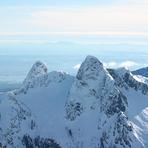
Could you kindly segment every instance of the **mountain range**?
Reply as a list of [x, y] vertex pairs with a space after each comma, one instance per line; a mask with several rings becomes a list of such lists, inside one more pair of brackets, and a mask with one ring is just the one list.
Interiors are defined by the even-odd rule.
[[148, 67], [143, 67], [145, 68], [141, 68], [137, 70], [131, 72], [134, 74], [137, 75], [141, 75], [145, 77], [148, 77]]
[[148, 78], [137, 75], [125, 68], [111, 69], [106, 69], [100, 61], [95, 56], [87, 56], [83, 63], [81, 65], [76, 76], [72, 76], [67, 73], [55, 71], [49, 72], [47, 67], [43, 62], [38, 61], [33, 65], [26, 78], [23, 82], [20, 88], [0, 94], [0, 147], [5, 148], [83, 148], [148, 148]]

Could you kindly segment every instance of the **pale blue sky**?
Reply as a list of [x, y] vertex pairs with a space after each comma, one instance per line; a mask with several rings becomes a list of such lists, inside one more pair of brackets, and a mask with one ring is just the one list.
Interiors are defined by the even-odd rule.
[[[100, 0], [70, 0], [72, 1], [68, 0], [53, 0], [55, 1], [51, 0], [24, 0], [26, 1], [15, 0], [11, 1], [13, 0], [6, 0], [4, 1], [0, 1], [0, 5], [11, 6], [19, 6], [23, 5], [24, 7], [24, 5], [29, 6], [48, 6], [46, 5], [53, 6], [58, 5], [62, 6], [66, 6], [70, 5], [68, 6], [77, 5], [97, 5], [95, 4], [100, 5], [105, 5], [117, 3], [117, 4], [123, 2], [122, 0], [104, 0], [106, 1]], [[129, 0], [125, 0], [124, 3], [128, 1]]]
[[0, 34], [1, 38], [12, 37], [16, 39], [16, 35], [18, 38], [23, 38], [25, 34], [25, 36], [33, 36], [34, 34], [40, 36], [51, 36], [55, 33], [54, 35], [59, 36], [59, 32], [64, 35], [72, 36], [77, 35], [123, 35], [137, 35], [148, 36], [148, 4], [147, 0], [130, 0], [113, 0], [104, 0], [106, 1], [98, 0], [75, 0], [71, 1], [67, 0], [57, 0], [53, 1], [49, 0], [27, 0], [23, 1], [17, 0], [6, 0], [4, 1], [0, 1]]
[[4, 42], [5, 43], [27, 42], [31, 42], [35, 43], [38, 42], [45, 43], [50, 42], [69, 41], [87, 43], [113, 43], [144, 44], [148, 44], [148, 0], [104, 0], [64, 0], [27, 0], [23, 1], [17, 0], [5, 0], [0, 2], [0, 44]]
[[19, 76], [21, 81], [22, 81], [30, 67], [36, 60], [39, 60], [47, 62], [51, 70], [62, 70], [73, 73], [77, 72], [77, 68], [87, 55], [90, 54], [96, 56], [108, 67], [117, 68], [115, 67], [126, 66], [131, 69], [147, 66], [148, 64], [148, 0], [1, 0], [0, 5], [0, 80], [12, 80], [18, 79]]

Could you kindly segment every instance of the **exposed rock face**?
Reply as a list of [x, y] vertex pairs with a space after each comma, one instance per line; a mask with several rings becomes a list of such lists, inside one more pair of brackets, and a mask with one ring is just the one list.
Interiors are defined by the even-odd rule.
[[78, 80], [83, 80], [85, 81], [90, 79], [97, 80], [100, 73], [101, 72], [103, 71], [103, 64], [95, 57], [91, 56], [87, 56], [85, 60], [82, 64], [80, 68], [76, 77]]
[[[33, 119], [31, 115], [31, 113], [29, 109], [20, 101], [16, 99], [14, 94], [13, 93], [9, 93], [2, 101], [0, 105], [1, 105], [1, 109], [0, 109], [2, 120], [1, 118], [0, 125], [0, 142], [3, 148], [5, 145], [6, 147], [10, 146], [11, 147], [15, 147], [17, 146], [15, 142], [16, 141], [20, 138], [21, 138], [21, 136], [20, 132], [22, 131], [23, 125], [31, 123], [31, 122]], [[30, 128], [32, 127], [28, 127], [28, 129]], [[4, 110], [5, 112], [2, 111]], [[27, 121], [25, 120], [28, 119]]]
[[[66, 114], [67, 119], [74, 123], [83, 121], [86, 122], [90, 122], [87, 120], [91, 120], [91, 124], [93, 124], [93, 127], [87, 127], [93, 130], [94, 126], [97, 127], [97, 133], [92, 133], [92, 137], [96, 139], [100, 139], [100, 141], [92, 141], [101, 148], [106, 147], [106, 148], [111, 147], [131, 147], [132, 139], [130, 136], [132, 130], [132, 126], [128, 122], [127, 118], [125, 114], [127, 106], [127, 99], [117, 88], [115, 83], [113, 79], [106, 69], [105, 69], [100, 61], [94, 57], [88, 56], [82, 64], [79, 70], [74, 83], [70, 91], [68, 100], [66, 104]], [[85, 141], [81, 140], [78, 137], [78, 141], [76, 141], [77, 147], [81, 147], [81, 143], [85, 144]], [[83, 128], [81, 132], [81, 128], [78, 124], [78, 133], [74, 139], [83, 133]], [[91, 111], [91, 117], [87, 118], [83, 118]], [[76, 129], [71, 128], [72, 133], [76, 133]], [[91, 143], [92, 139], [90, 137], [89, 142]], [[111, 121], [113, 125], [109, 125]]]
[[136, 90], [137, 91], [141, 91], [144, 95], [148, 95], [148, 84], [145, 83], [137, 80], [135, 79], [133, 74], [128, 70], [124, 68], [120, 68], [115, 70], [113, 69], [108, 69], [109, 72], [115, 80], [117, 85], [120, 87], [127, 89], [132, 88]]
[[67, 74], [63, 72], [59, 72], [55, 71], [49, 73], [47, 72], [48, 70], [45, 64], [41, 63], [42, 62], [37, 61], [32, 67], [23, 83], [22, 87], [19, 89], [15, 91], [15, 94], [23, 93], [27, 93], [28, 89], [31, 88], [41, 87], [45, 86], [45, 87], [49, 85], [51, 82], [55, 82], [59, 83], [63, 81], [66, 78]]
[[29, 88], [33, 88], [38, 87], [48, 86], [51, 82], [55, 82], [59, 83], [61, 82], [66, 78], [67, 74], [65, 73], [53, 71], [54, 72], [50, 72], [50, 73], [39, 76], [31, 80], [27, 83], [23, 84], [22, 88], [19, 90], [21, 91], [25, 93], [26, 93]]
[[42, 138], [39, 136], [35, 137], [34, 139], [28, 135], [24, 135], [22, 140], [22, 144], [27, 148], [33, 148], [37, 147], [38, 148], [61, 148], [60, 145], [55, 142], [56, 141], [50, 138]]

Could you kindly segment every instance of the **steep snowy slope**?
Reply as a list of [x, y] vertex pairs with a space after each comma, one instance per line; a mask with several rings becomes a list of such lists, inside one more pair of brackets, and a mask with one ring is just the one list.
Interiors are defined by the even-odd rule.
[[107, 147], [105, 148], [114, 147], [131, 147], [140, 146], [138, 141], [134, 144], [135, 138], [132, 134], [132, 125], [128, 122], [126, 114], [127, 104], [127, 99], [117, 88], [115, 83], [113, 79], [108, 72], [103, 66], [101, 62], [94, 57], [88, 56], [82, 64], [79, 70], [74, 83], [70, 91], [69, 97], [66, 105], [67, 117], [70, 122], [70, 127], [71, 135], [74, 140], [76, 147], [100, 147], [98, 148]]
[[54, 72], [48, 72], [46, 65], [38, 61], [32, 67], [21, 87], [22, 88], [9, 92], [0, 94], [0, 147], [17, 148], [61, 148], [59, 147], [66, 148], [148, 148], [148, 94], [148, 86], [145, 78], [132, 75], [127, 69], [110, 70], [106, 70], [98, 59], [92, 56], [88, 56], [82, 64], [76, 77], [71, 76], [65, 73], [53, 71]]
[[134, 75], [128, 70], [124, 68], [119, 68], [121, 69], [111, 70], [112, 69], [108, 70], [115, 80], [119, 88], [122, 92], [127, 98], [128, 102], [128, 116], [130, 121], [132, 121], [133, 126], [135, 130], [134, 133], [142, 144], [143, 146], [147, 148], [148, 146], [148, 86], [147, 79], [144, 77]]
[[34, 64], [28, 75], [22, 87], [18, 90], [16, 90], [5, 95], [4, 94], [0, 96], [1, 100], [0, 107], [1, 119], [0, 123], [1, 133], [0, 132], [1, 137], [0, 141], [5, 145], [9, 146], [13, 148], [15, 147], [20, 148], [24, 146], [29, 148], [37, 146], [42, 147], [49, 147], [53, 145], [56, 148], [60, 147], [54, 139], [57, 139], [60, 144], [62, 143], [61, 147], [65, 147], [67, 141], [65, 137], [67, 136], [65, 130], [65, 117], [64, 119], [65, 112], [64, 108], [68, 93], [71, 86], [74, 78], [64, 73], [58, 72], [44, 73], [42, 69], [47, 69], [43, 66], [42, 68], [40, 65], [44, 65], [40, 63], [39, 65], [35, 63], [36, 67], [34, 70]]

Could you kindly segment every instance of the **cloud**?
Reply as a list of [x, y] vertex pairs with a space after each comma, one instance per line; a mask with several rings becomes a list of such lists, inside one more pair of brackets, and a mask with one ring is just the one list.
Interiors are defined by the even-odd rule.
[[[130, 61], [128, 60], [126, 61], [120, 62], [110, 61], [112, 62], [103, 63], [103, 65], [107, 68], [115, 68], [124, 67], [129, 68], [127, 69], [133, 68], [137, 66], [141, 66], [141, 67], [147, 64], [141, 64], [134, 61]], [[78, 70], [80, 68], [81, 64], [77, 64], [73, 66], [73, 69]]]
[[76, 70], [78, 70], [80, 68], [81, 64], [76, 64], [76, 65], [72, 67]]
[[32, 26], [34, 30], [35, 29], [40, 29], [46, 31], [44, 30], [51, 32], [51, 31], [56, 32], [70, 32], [74, 34], [74, 32], [81, 33], [99, 33], [103, 32], [103, 34], [111, 34], [109, 33], [117, 34], [119, 31], [119, 34], [133, 34], [141, 32], [145, 34], [144, 32], [148, 32], [147, 25], [148, 27], [148, 16], [145, 14], [148, 14], [148, 10], [147, 7], [129, 6], [113, 6], [95, 7], [90, 6], [92, 7], [68, 8], [54, 8], [56, 9], [51, 8], [41, 9], [34, 11], [31, 13], [29, 18], [24, 21], [24, 23], [28, 26]]
[[110, 68], [114, 68], [125, 67], [129, 69], [140, 65], [140, 64], [134, 61], [131, 61], [127, 60], [129, 61], [118, 62], [110, 61], [112, 62], [103, 63], [105, 67]]
[[[129, 5], [131, 4], [123, 5], [106, 5], [101, 6], [93, 6], [67, 7], [62, 6], [60, 7], [48, 7], [30, 7], [25, 9], [25, 7], [21, 9], [21, 8], [17, 7], [16, 9], [12, 8], [4, 8], [0, 7], [0, 31], [2, 35], [19, 35], [23, 34], [28, 36], [34, 34], [48, 35], [53, 33], [59, 35], [59, 34], [82, 35], [140, 35], [148, 35], [148, 15], [147, 17], [148, 12], [147, 5], [141, 5], [143, 6], [135, 5]], [[10, 13], [7, 12], [12, 12]]]
[[133, 61], [126, 61], [121, 63], [120, 62], [119, 67], [123, 67], [130, 68], [136, 66], [140, 65], [139, 64]]
[[[9, 30], [8, 36], [11, 32], [21, 32], [25, 34], [29, 33], [38, 32], [42, 34], [46, 32], [54, 32], [59, 34], [61, 32], [65, 33], [80, 34], [85, 34], [89, 35], [90, 34], [110, 35], [114, 34], [118, 35], [122, 34], [123, 35], [133, 34], [131, 35], [140, 34], [148, 34], [148, 14], [148, 10], [146, 6], [134, 6], [130, 5], [116, 6], [104, 5], [106, 6], [83, 6], [74, 8], [74, 7], [67, 8], [61, 7], [49, 7], [27, 8], [27, 10], [23, 9], [22, 10], [18, 8], [14, 9], [9, 8], [3, 9], [0, 8], [0, 13], [5, 15], [0, 16], [0, 22], [1, 20], [0, 29], [1, 35], [4, 30], [6, 35]], [[7, 12], [11, 11], [11, 15]], [[20, 33], [15, 33], [18, 34]]]
[[107, 62], [109, 63], [104, 63], [105, 68], [106, 67], [110, 67], [110, 68], [118, 66], [117, 65], [117, 63], [115, 62]]
[[[33, 7], [34, 6], [26, 7], [4, 7], [0, 6], [0, 36], [8, 36], [12, 37], [17, 36], [34, 36], [39, 35], [46, 36], [51, 35], [49, 36], [55, 35], [60, 36], [65, 35], [76, 36], [85, 35], [83, 36], [90, 35], [88, 36], [95, 35], [119, 35], [126, 36], [124, 35], [133, 36], [143, 36], [148, 35], [148, 9], [147, 0], [126, 0], [126, 4], [118, 5], [112, 4], [114, 5], [108, 5], [109, 0], [105, 1], [105, 5], [84, 5], [77, 7], [72, 5], [68, 7], [69, 6], [52, 6], [52, 5]], [[120, 1], [118, 0], [112, 0], [115, 1]], [[120, 0], [121, 4], [123, 2]]]
[[146, 0], [128, 0], [128, 4], [129, 3], [136, 5], [148, 5], [148, 1]]

